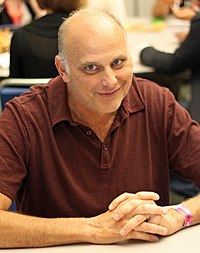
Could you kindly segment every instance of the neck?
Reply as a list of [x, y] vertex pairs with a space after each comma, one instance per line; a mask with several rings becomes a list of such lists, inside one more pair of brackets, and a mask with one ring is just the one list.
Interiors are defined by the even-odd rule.
[[69, 101], [69, 106], [73, 121], [74, 121], [80, 124], [87, 126], [91, 129], [93, 130], [93, 131], [103, 143], [111, 127], [115, 117], [116, 113], [117, 112], [108, 113], [90, 112], [87, 110], [83, 110], [81, 107], [77, 108], [76, 106], [72, 106]]

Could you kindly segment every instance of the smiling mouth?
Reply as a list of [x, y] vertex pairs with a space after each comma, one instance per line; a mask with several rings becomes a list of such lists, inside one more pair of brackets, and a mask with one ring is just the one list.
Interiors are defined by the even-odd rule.
[[120, 88], [117, 89], [111, 92], [108, 92], [104, 93], [106, 92], [101, 93], [97, 93], [101, 96], [104, 97], [109, 97], [107, 98], [115, 96], [120, 89]]

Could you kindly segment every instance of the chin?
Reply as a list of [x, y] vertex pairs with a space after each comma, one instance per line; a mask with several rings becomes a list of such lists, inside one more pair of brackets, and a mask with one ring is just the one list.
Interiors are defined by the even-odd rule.
[[106, 114], [113, 113], [114, 113], [119, 109], [120, 105], [119, 103], [118, 105], [106, 107], [106, 109], [104, 105], [104, 109], [103, 107], [101, 111], [103, 113], [108, 113]]

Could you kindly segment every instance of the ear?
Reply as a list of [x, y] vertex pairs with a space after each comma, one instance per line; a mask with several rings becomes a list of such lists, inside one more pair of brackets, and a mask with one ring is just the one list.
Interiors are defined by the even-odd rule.
[[65, 67], [62, 61], [60, 56], [58, 55], [56, 55], [55, 58], [55, 64], [57, 69], [59, 73], [59, 74], [65, 83], [69, 82], [69, 74], [66, 73]]

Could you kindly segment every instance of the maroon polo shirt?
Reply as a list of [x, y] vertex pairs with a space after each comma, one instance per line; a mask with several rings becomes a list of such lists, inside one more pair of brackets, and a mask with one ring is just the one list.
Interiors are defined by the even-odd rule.
[[90, 217], [106, 211], [110, 202], [122, 192], [153, 191], [159, 193], [161, 198], [158, 204], [165, 205], [169, 203], [169, 169], [177, 170], [183, 175], [192, 180], [200, 187], [200, 129], [196, 122], [191, 120], [189, 114], [177, 103], [169, 90], [146, 80], [135, 78], [128, 94], [123, 101], [107, 137], [103, 144], [89, 127], [73, 123], [67, 102], [67, 85], [58, 77], [45, 85], [33, 86], [31, 91], [9, 102], [0, 120], [0, 191], [12, 199], [16, 199], [19, 211], [32, 215], [47, 217]]

